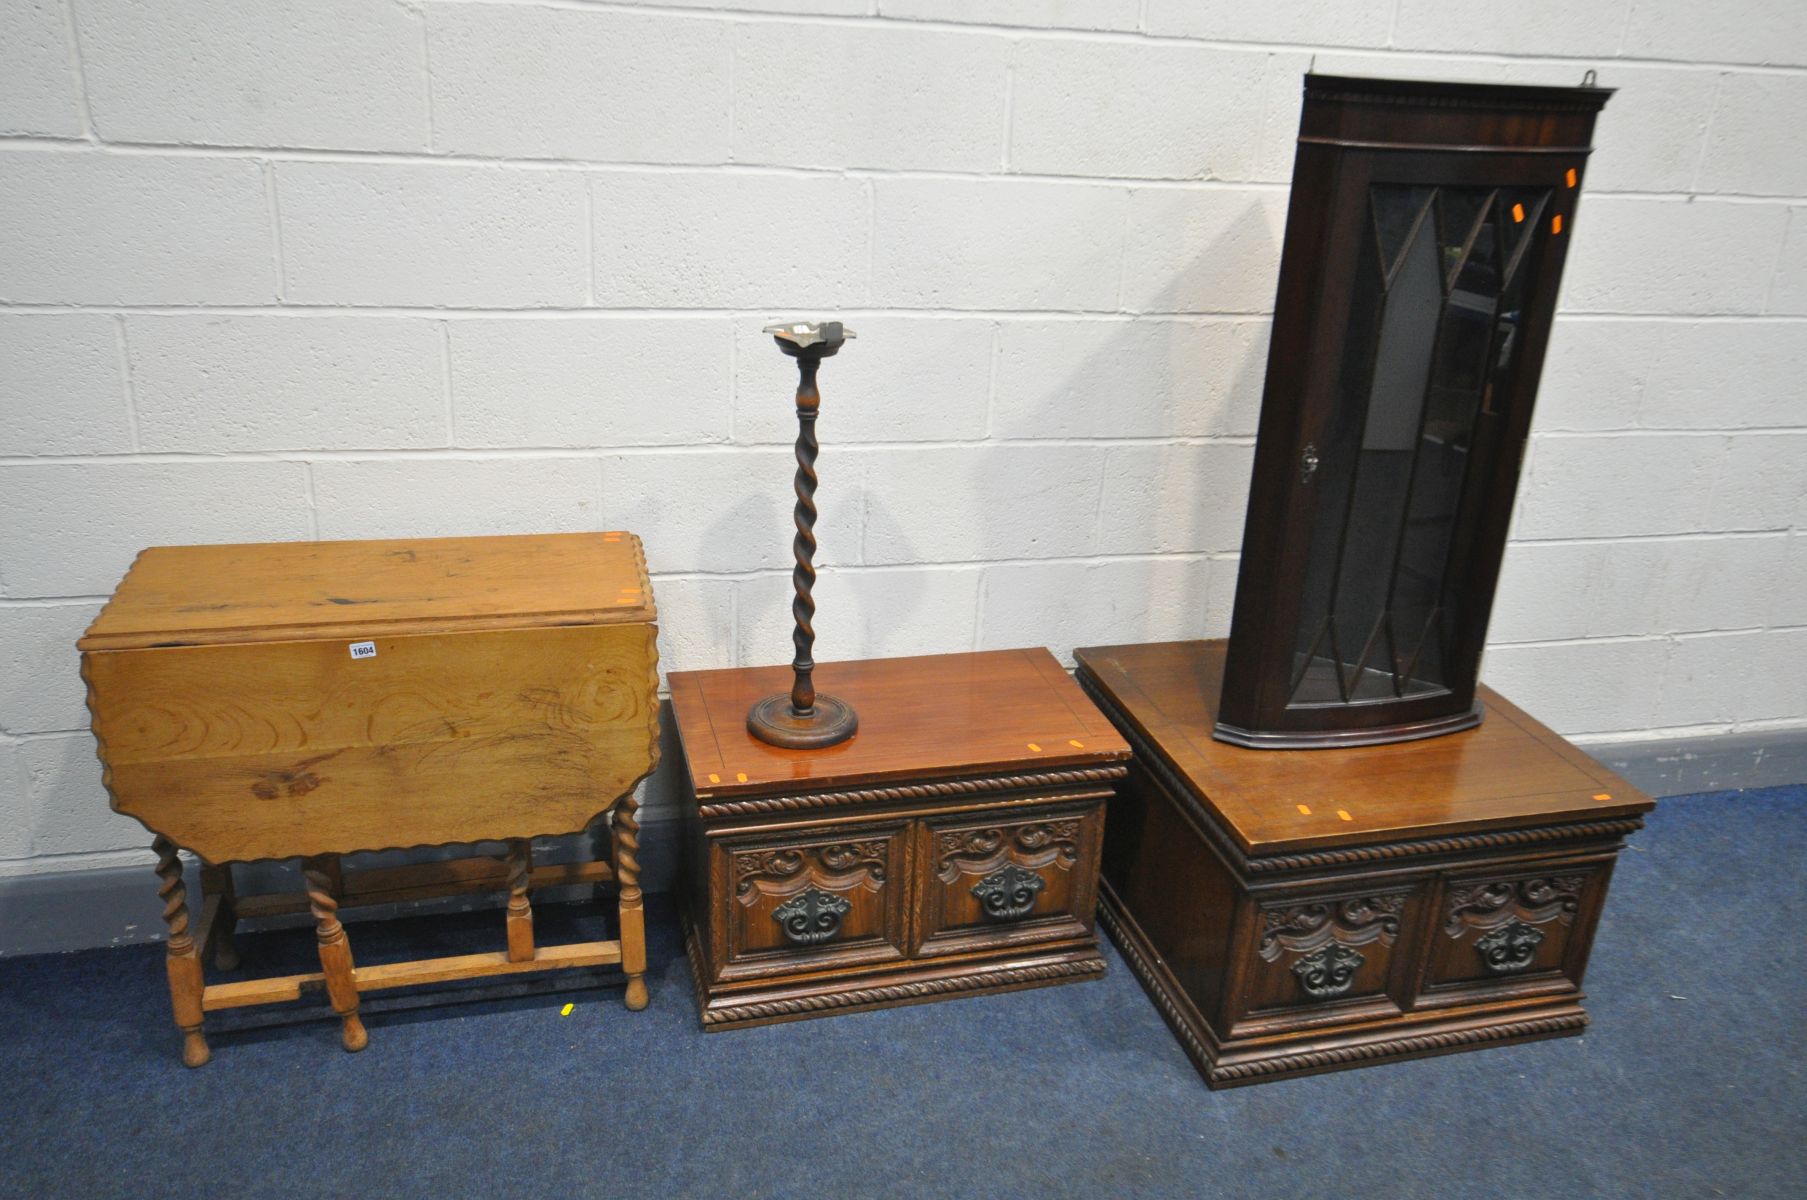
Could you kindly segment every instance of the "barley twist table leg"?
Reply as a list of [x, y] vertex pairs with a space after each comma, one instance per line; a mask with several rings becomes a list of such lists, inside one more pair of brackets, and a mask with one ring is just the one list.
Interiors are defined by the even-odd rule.
[[311, 910], [316, 922], [318, 949], [329, 999], [334, 1010], [342, 1019], [342, 1044], [347, 1051], [359, 1051], [367, 1045], [368, 1035], [358, 1014], [359, 998], [353, 971], [353, 959], [347, 936], [337, 916], [339, 904], [333, 893], [332, 876], [322, 858], [309, 858], [302, 864]]
[[199, 953], [189, 932], [189, 920], [182, 864], [174, 842], [158, 835], [152, 844], [158, 860], [155, 870], [160, 879], [159, 894], [164, 900], [163, 918], [171, 930], [166, 950], [166, 962], [175, 1023], [184, 1033], [183, 1062], [191, 1068], [204, 1066], [211, 1057], [203, 1032], [203, 976]]
[[649, 1003], [649, 993], [644, 979], [646, 952], [642, 891], [639, 885], [639, 800], [631, 792], [616, 809], [613, 817], [615, 869], [619, 888], [619, 923], [622, 967], [628, 979], [625, 1002], [627, 1008], [636, 1011], [644, 1009]]
[[510, 893], [507, 908], [507, 925], [508, 959], [515, 962], [530, 961], [535, 957], [533, 921], [528, 882], [531, 869], [531, 845], [527, 839], [509, 839], [505, 863]]

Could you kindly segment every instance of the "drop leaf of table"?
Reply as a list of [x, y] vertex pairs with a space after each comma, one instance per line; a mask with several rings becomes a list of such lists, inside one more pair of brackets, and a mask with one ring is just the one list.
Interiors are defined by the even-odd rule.
[[[291, 999], [322, 982], [343, 1023], [347, 1049], [364, 1045], [358, 991], [517, 971], [620, 963], [629, 977], [628, 1006], [646, 1004], [644, 939], [636, 861], [638, 821], [632, 791], [658, 761], [656, 613], [639, 540], [628, 533], [596, 533], [476, 538], [169, 547], [145, 550], [79, 643], [96, 738], [112, 805], [155, 833], [165, 907], [172, 1000], [190, 1066], [208, 1060], [201, 1019], [206, 1010]], [[489, 888], [509, 891], [507, 951], [357, 968], [337, 912], [340, 906]], [[223, 967], [237, 960], [229, 939], [237, 917], [305, 909], [316, 917], [322, 973], [205, 986], [200, 960], [211, 951]], [[529, 895], [533, 885], [612, 879], [620, 885], [621, 940], [535, 949]], [[528, 839], [578, 830], [615, 805], [613, 862], [533, 870]], [[345, 874], [337, 858], [348, 851], [505, 841], [507, 857]], [[235, 897], [227, 863], [302, 857], [306, 903], [294, 897]], [[191, 933], [178, 847], [202, 858], [205, 901], [198, 930]]]

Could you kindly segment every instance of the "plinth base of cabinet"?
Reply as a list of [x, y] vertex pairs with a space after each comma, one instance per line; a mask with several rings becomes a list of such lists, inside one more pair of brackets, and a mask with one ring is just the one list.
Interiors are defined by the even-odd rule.
[[733, 990], [711, 989], [705, 979], [695, 931], [685, 917], [686, 949], [704, 1031], [711, 1032], [1032, 988], [1103, 978], [1107, 963], [1095, 947], [1085, 946], [982, 962], [936, 963], [861, 975], [783, 982], [766, 981]]
[[1123, 911], [1106, 882], [1102, 890], [1098, 916], [1130, 968], [1210, 1088], [1219, 1089], [1381, 1063], [1580, 1034], [1590, 1022], [1576, 996], [1556, 1003], [1466, 1012], [1458, 1017], [1418, 1018], [1343, 1029], [1315, 1030], [1287, 1037], [1219, 1041], [1133, 921]]

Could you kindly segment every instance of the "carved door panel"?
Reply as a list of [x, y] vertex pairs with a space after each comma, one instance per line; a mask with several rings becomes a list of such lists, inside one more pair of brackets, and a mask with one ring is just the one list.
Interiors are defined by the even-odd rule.
[[1425, 977], [1425, 993], [1533, 981], [1563, 985], [1579, 983], [1579, 972], [1604, 887], [1605, 873], [1597, 864], [1551, 864], [1540, 870], [1452, 877], [1445, 880], [1438, 903], [1438, 921], [1432, 932]]
[[918, 835], [918, 923], [914, 953], [925, 956], [1085, 935], [1090, 931], [1095, 903], [1103, 808], [1094, 804], [1087, 809], [968, 814], [956, 819], [923, 822]]
[[1236, 1019], [1283, 1015], [1288, 1023], [1319, 1008], [1336, 1007], [1338, 1020], [1348, 1019], [1348, 1006], [1366, 1004], [1388, 1013], [1400, 1011], [1395, 999], [1405, 988], [1401, 978], [1409, 968], [1409, 951], [1400, 942], [1411, 935], [1413, 888], [1398, 888], [1323, 896], [1289, 896], [1256, 902], [1244, 968], [1244, 984]]
[[902, 957], [905, 937], [908, 881], [907, 839], [901, 823], [792, 833], [779, 840], [768, 838], [738, 840], [715, 845], [718, 866], [727, 876], [728, 916], [723, 929], [722, 979], [786, 969], [785, 959], [793, 960], [797, 970], [854, 962], [885, 961]]

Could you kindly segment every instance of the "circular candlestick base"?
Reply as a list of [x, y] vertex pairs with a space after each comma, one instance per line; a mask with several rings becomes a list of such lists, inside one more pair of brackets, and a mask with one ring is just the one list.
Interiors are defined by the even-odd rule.
[[771, 745], [794, 749], [815, 749], [835, 745], [853, 736], [858, 726], [858, 716], [849, 704], [834, 697], [818, 693], [812, 710], [808, 714], [798, 712], [792, 707], [789, 693], [781, 693], [763, 698], [750, 709], [746, 726], [752, 735]]

